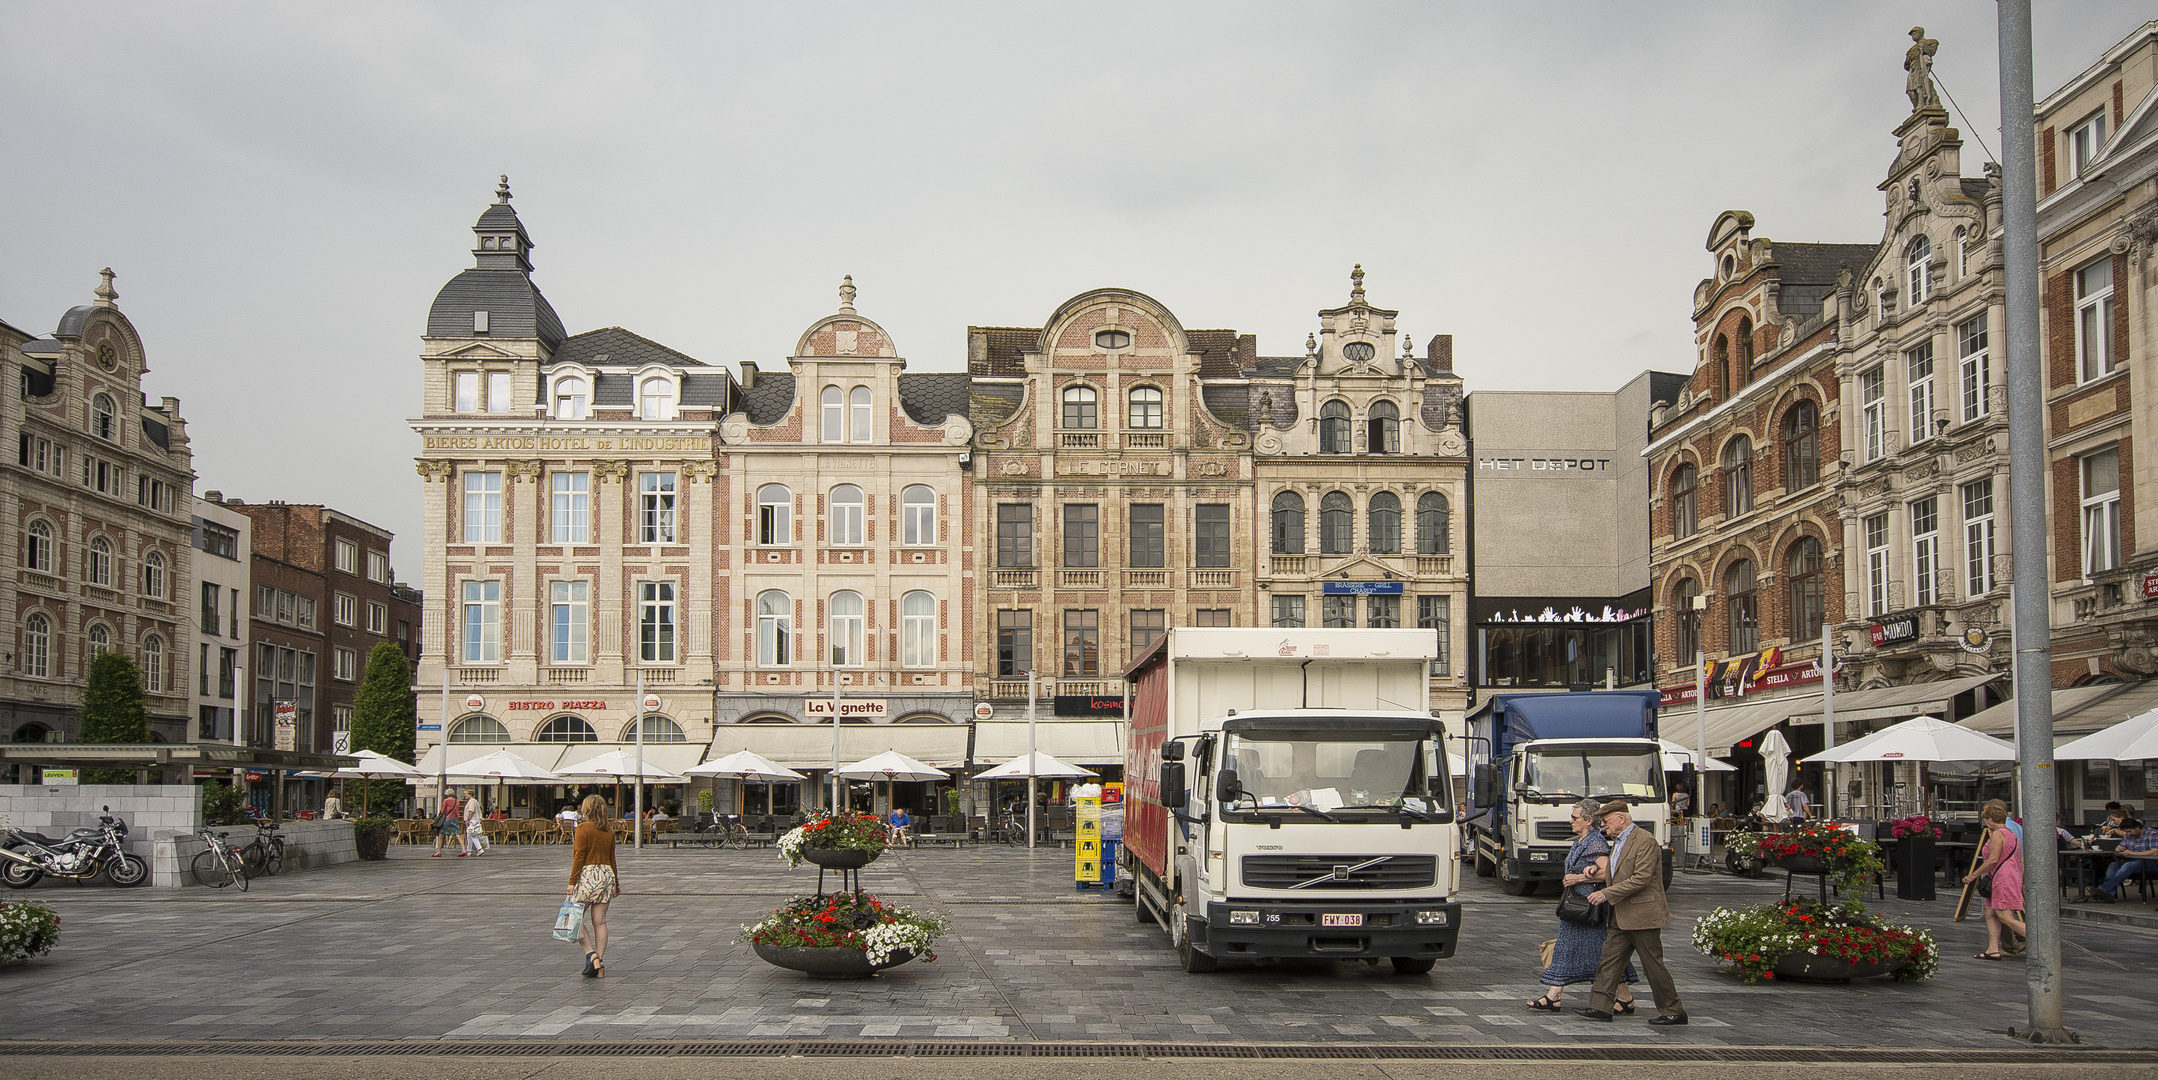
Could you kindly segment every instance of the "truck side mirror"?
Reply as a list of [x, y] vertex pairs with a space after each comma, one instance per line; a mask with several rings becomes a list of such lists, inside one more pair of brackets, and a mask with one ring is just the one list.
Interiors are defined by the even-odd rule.
[[1690, 759], [1680, 769], [1683, 785], [1690, 789], [1696, 781], [1697, 769], [1696, 765]]
[[1159, 782], [1160, 803], [1167, 809], [1181, 809], [1187, 805], [1187, 796], [1184, 764], [1179, 761], [1165, 761], [1160, 765]]
[[1185, 747], [1183, 743], [1178, 741], [1167, 741], [1161, 747], [1162, 760], [1166, 762], [1182, 761], [1185, 756]]
[[1475, 791], [1480, 805], [1495, 802], [1498, 789], [1496, 766], [1489, 764], [1481, 764], [1475, 767]]
[[1236, 770], [1225, 770], [1217, 776], [1215, 796], [1219, 802], [1226, 804], [1235, 802], [1243, 793]]

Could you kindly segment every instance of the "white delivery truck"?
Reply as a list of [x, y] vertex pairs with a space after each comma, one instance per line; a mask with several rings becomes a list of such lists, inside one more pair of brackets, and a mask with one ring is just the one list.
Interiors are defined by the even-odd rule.
[[1161, 923], [1189, 973], [1212, 971], [1220, 960], [1290, 957], [1388, 960], [1398, 974], [1422, 974], [1455, 951], [1460, 923], [1458, 842], [1441, 726], [1429, 712], [1428, 672], [1437, 641], [1425, 630], [1175, 628], [1130, 666], [1123, 874], [1133, 884], [1140, 920]]

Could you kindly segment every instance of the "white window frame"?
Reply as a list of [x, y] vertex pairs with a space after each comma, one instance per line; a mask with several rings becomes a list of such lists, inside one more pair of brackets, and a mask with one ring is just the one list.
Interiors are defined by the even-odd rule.
[[861, 547], [865, 541], [865, 517], [866, 497], [860, 487], [850, 484], [834, 486], [828, 496], [828, 528], [827, 545], [833, 547]]
[[1990, 360], [1988, 314], [1981, 313], [1956, 325], [1954, 331], [1959, 357], [1959, 373], [1962, 422], [1969, 423], [1983, 418], [1990, 413]]
[[43, 518], [31, 519], [26, 531], [25, 560], [27, 568], [33, 571], [49, 574], [53, 572], [56, 547], [53, 526]]
[[372, 581], [387, 584], [390, 580], [389, 559], [385, 552], [370, 550], [367, 553], [367, 578]]
[[358, 575], [358, 546], [350, 540], [338, 539], [333, 542], [333, 567], [340, 572]]
[[333, 620], [337, 625], [356, 628], [359, 624], [359, 614], [358, 598], [350, 594], [336, 593], [333, 597]]
[[369, 633], [380, 635], [387, 634], [387, 605], [371, 602], [366, 603], [367, 622], [366, 629]]
[[641, 378], [638, 384], [638, 414], [641, 419], [649, 421], [661, 421], [674, 419], [676, 411], [676, 395], [673, 381], [663, 376], [654, 375]]
[[639, 539], [643, 544], [673, 544], [679, 542], [680, 507], [678, 474], [670, 472], [639, 473]]
[[357, 653], [351, 649], [339, 647], [333, 649], [333, 678], [342, 681], [356, 681], [357, 673]]
[[1165, 430], [1166, 410], [1166, 396], [1158, 386], [1138, 386], [1127, 392], [1127, 418], [1126, 427], [1131, 430], [1156, 431]]
[[848, 442], [865, 445], [873, 441], [874, 416], [872, 391], [866, 386], [856, 386], [849, 393], [848, 418]]
[[113, 398], [105, 393], [97, 393], [92, 399], [90, 432], [97, 437], [108, 442], [117, 441], [117, 407]]
[[937, 499], [935, 490], [927, 485], [909, 485], [903, 488], [901, 495], [902, 537], [902, 546], [935, 546], [938, 542]]
[[1862, 407], [1862, 436], [1865, 461], [1878, 460], [1883, 456], [1886, 424], [1885, 405], [1885, 367], [1878, 366], [1859, 375]]
[[501, 660], [501, 583], [497, 580], [467, 580], [461, 583], [460, 654], [463, 664], [499, 664]]
[[146, 552], [142, 558], [141, 591], [146, 598], [163, 599], [165, 595], [165, 561], [161, 552], [153, 549]]
[[34, 611], [25, 616], [23, 624], [23, 655], [22, 670], [24, 675], [36, 678], [50, 678], [51, 636], [51, 618], [44, 613]]
[[590, 662], [590, 626], [589, 583], [583, 580], [550, 582], [549, 638], [550, 664], [586, 664]]
[[641, 662], [649, 664], [672, 664], [679, 661], [681, 625], [678, 615], [676, 585], [671, 581], [646, 581], [638, 584], [639, 618], [639, 657]]
[[1932, 339], [1928, 338], [1903, 352], [1906, 368], [1910, 411], [1909, 420], [1910, 444], [1915, 446], [1931, 436], [1935, 398], [1934, 389], [1935, 364]]
[[317, 600], [313, 597], [295, 595], [295, 606], [294, 625], [304, 628], [312, 629], [316, 626], [317, 608]]
[[589, 418], [591, 384], [583, 374], [566, 374], [557, 377], [554, 382], [552, 398], [554, 407], [553, 414], [556, 420], [583, 420]]
[[2083, 176], [2090, 162], [2102, 152], [2105, 143], [2106, 109], [2102, 108], [2066, 130], [2064, 141], [2067, 145], [2068, 178], [2072, 180]]
[[463, 503], [462, 530], [463, 542], [469, 544], [500, 543], [502, 539], [502, 473], [497, 471], [471, 471], [463, 474]]
[[1979, 597], [1991, 593], [1995, 587], [1994, 559], [1996, 552], [1994, 491], [1994, 479], [1989, 477], [1962, 485], [1959, 492], [1963, 508], [1967, 597]]
[[1940, 602], [1939, 577], [1939, 503], [1937, 496], [1930, 496], [1908, 505], [1912, 532], [1913, 570], [1913, 587], [1912, 606], [1929, 606]]
[[838, 385], [828, 385], [820, 392], [820, 442], [830, 444], [845, 442], [846, 426], [844, 392]]
[[[2119, 454], [2116, 446], [2077, 456], [2081, 502], [2083, 573], [2086, 579], [2098, 573], [2118, 569], [2122, 564], [2122, 541]], [[2093, 490], [2093, 478], [2103, 475], [2111, 488]]]
[[550, 520], [550, 542], [556, 544], [585, 544], [590, 542], [590, 474], [586, 472], [565, 472], [553, 472], [550, 476], [551, 507]]
[[464, 414], [481, 412], [481, 394], [482, 380], [480, 371], [458, 371], [453, 374], [453, 390], [451, 408], [453, 412]]
[[1869, 616], [1884, 615], [1889, 609], [1889, 515], [1884, 512], [1861, 519], [1860, 527], [1861, 537], [1866, 549], [1867, 612]]
[[914, 590], [904, 594], [901, 601], [901, 667], [912, 669], [934, 668], [937, 660], [938, 617], [936, 596], [928, 591]]
[[761, 668], [789, 668], [794, 658], [792, 623], [792, 601], [790, 595], [780, 590], [767, 590], [758, 594], [755, 603], [757, 666]]
[[1926, 302], [1930, 295], [1931, 276], [1930, 272], [1931, 244], [1927, 237], [1922, 235], [1914, 237], [1906, 249], [1906, 283], [1909, 297], [1908, 306], [1914, 308]]
[[165, 682], [164, 643], [160, 636], [153, 634], [143, 638], [141, 653], [142, 657], [141, 671], [146, 692], [156, 694], [166, 692]]
[[[2073, 271], [2072, 285], [2075, 296], [2074, 332], [2077, 379], [2079, 384], [2094, 381], [2111, 373], [2116, 367], [2116, 348], [2113, 313], [2115, 290], [2112, 255], [2107, 254]], [[2089, 275], [2102, 265], [2105, 271], [2105, 285], [2093, 288], [2089, 283]]]
[[113, 547], [106, 537], [96, 536], [91, 538], [86, 547], [85, 562], [85, 579], [89, 585], [111, 588], [115, 562]]
[[486, 373], [485, 411], [494, 414], [507, 414], [513, 412], [514, 404], [513, 378], [511, 373], [498, 371]]
[[828, 645], [831, 666], [839, 668], [858, 668], [864, 666], [866, 629], [866, 603], [860, 593], [849, 590], [842, 590], [831, 595], [828, 601]]
[[758, 546], [783, 547], [792, 545], [791, 511], [792, 493], [785, 485], [777, 484], [760, 485], [755, 494], [755, 541]]

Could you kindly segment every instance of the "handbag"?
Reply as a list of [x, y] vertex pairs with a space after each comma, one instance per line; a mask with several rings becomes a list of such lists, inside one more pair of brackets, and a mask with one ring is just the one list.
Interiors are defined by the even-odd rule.
[[585, 904], [571, 899], [565, 899], [558, 911], [552, 933], [555, 939], [568, 942], [576, 942], [579, 932], [584, 916]]
[[1547, 970], [1551, 967], [1555, 953], [1556, 939], [1545, 939], [1538, 948], [1540, 970]]
[[1992, 895], [1993, 878], [1994, 872], [1990, 871], [1977, 878], [1973, 884], [1973, 894], [1980, 899], [1990, 899]]
[[1577, 892], [1575, 888], [1567, 888], [1562, 891], [1556, 910], [1556, 915], [1561, 921], [1588, 927], [1601, 927], [1605, 925], [1609, 915], [1609, 907], [1603, 904], [1592, 904], [1585, 894]]

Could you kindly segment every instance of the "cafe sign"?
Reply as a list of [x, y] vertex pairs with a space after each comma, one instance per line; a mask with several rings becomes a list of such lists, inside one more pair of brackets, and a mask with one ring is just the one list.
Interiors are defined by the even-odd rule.
[[[839, 715], [843, 718], [858, 718], [881, 719], [888, 716], [886, 699], [842, 698], [837, 702]], [[830, 698], [807, 698], [805, 702], [805, 714], [812, 717], [828, 717], [834, 714], [834, 701]]]
[[1870, 637], [1872, 645], [1878, 647], [1888, 644], [1911, 640], [1917, 637], [1917, 621], [1914, 616], [1872, 625]]

